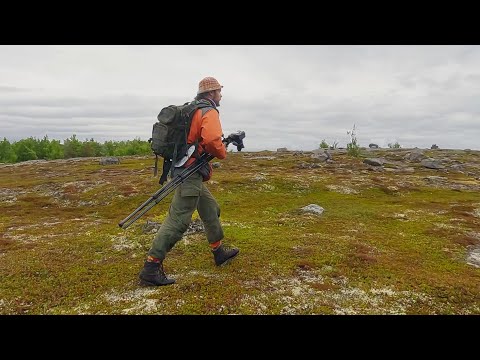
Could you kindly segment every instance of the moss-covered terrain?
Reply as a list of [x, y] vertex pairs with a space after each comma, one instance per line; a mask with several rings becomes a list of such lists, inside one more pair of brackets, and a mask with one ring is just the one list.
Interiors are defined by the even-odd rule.
[[[423, 156], [441, 165], [434, 169], [410, 156], [412, 149], [364, 149], [357, 159], [340, 150], [332, 150], [327, 162], [310, 152], [230, 152], [207, 185], [221, 206], [221, 219], [226, 237], [224, 243], [240, 248], [240, 255], [225, 267], [216, 267], [203, 232], [188, 233], [169, 253], [164, 264], [167, 274], [177, 280], [173, 286], [153, 288], [139, 286], [138, 275], [155, 233], [143, 231], [146, 221], [161, 222], [168, 210], [171, 194], [126, 230], [120, 229], [117, 224], [159, 188], [158, 179], [152, 176], [153, 157], [122, 157], [119, 165], [99, 165], [99, 158], [27, 162], [11, 165], [0, 165], [0, 314], [480, 314], [480, 152], [465, 150], [423, 150]], [[314, 203], [325, 210], [320, 214], [305, 212], [301, 208]], [[363, 162], [368, 158], [384, 159], [381, 165], [373, 166]]]

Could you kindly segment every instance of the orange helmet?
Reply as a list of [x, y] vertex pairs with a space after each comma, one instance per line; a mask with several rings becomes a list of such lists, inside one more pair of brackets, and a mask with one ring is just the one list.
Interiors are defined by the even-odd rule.
[[206, 77], [199, 82], [199, 86], [197, 94], [205, 93], [206, 92], [221, 89], [222, 87], [216, 79], [212, 77]]

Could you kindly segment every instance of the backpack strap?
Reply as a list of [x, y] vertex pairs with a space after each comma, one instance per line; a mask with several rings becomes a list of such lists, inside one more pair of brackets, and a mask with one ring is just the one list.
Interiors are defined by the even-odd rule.
[[[171, 165], [177, 160], [178, 148], [178, 144], [175, 144], [172, 160], [167, 162], [169, 162], [169, 164], [170, 176], [173, 177], [173, 173], [174, 167]], [[165, 160], [164, 162], [164, 170], [165, 168]], [[164, 174], [161, 175], [164, 176]], [[168, 169], [167, 172], [168, 174]], [[166, 175], [165, 176], [166, 178]]]
[[[191, 123], [193, 119], [193, 117], [195, 113], [200, 108], [202, 112], [202, 116], [207, 112], [212, 109], [214, 109], [214, 108], [210, 103], [208, 100], [202, 100], [204, 99], [200, 100], [195, 100], [194, 103], [194, 107], [191, 112], [190, 116], [189, 116], [187, 125], [185, 128], [185, 142], [187, 142], [188, 137], [188, 133], [191, 127]], [[190, 144], [195, 146], [195, 149], [192, 155], [194, 157], [195, 157], [197, 160], [200, 156], [198, 152], [199, 145], [199, 141], [197, 138], [194, 143]]]
[[165, 159], [164, 158], [163, 163], [162, 174], [159, 180], [159, 184], [161, 185], [165, 182], [167, 181], [167, 177], [170, 170], [172, 167], [172, 173], [173, 171], [172, 162]]
[[156, 158], [155, 160], [154, 173], [154, 177], [156, 177], [158, 173], [158, 156], [159, 155], [155, 154]]

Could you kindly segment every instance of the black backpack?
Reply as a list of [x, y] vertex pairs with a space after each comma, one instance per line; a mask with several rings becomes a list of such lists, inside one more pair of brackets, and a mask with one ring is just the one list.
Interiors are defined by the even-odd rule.
[[153, 125], [152, 136], [149, 140], [152, 150], [156, 156], [154, 175], [155, 177], [157, 174], [158, 155], [164, 159], [163, 166], [163, 171], [159, 183], [162, 184], [167, 180], [167, 176], [173, 164], [187, 154], [187, 139], [190, 129], [192, 118], [195, 111], [200, 108], [214, 107], [206, 100], [195, 100], [181, 105], [170, 105], [163, 108], [157, 116], [158, 121]]

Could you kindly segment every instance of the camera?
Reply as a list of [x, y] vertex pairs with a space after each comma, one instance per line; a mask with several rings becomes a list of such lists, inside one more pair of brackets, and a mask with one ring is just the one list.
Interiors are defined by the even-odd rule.
[[245, 132], [243, 131], [238, 131], [234, 133], [232, 133], [225, 138], [224, 141], [227, 145], [231, 143], [232, 144], [236, 146], [237, 146], [237, 151], [241, 151], [242, 148], [244, 148], [243, 140], [245, 137]]

